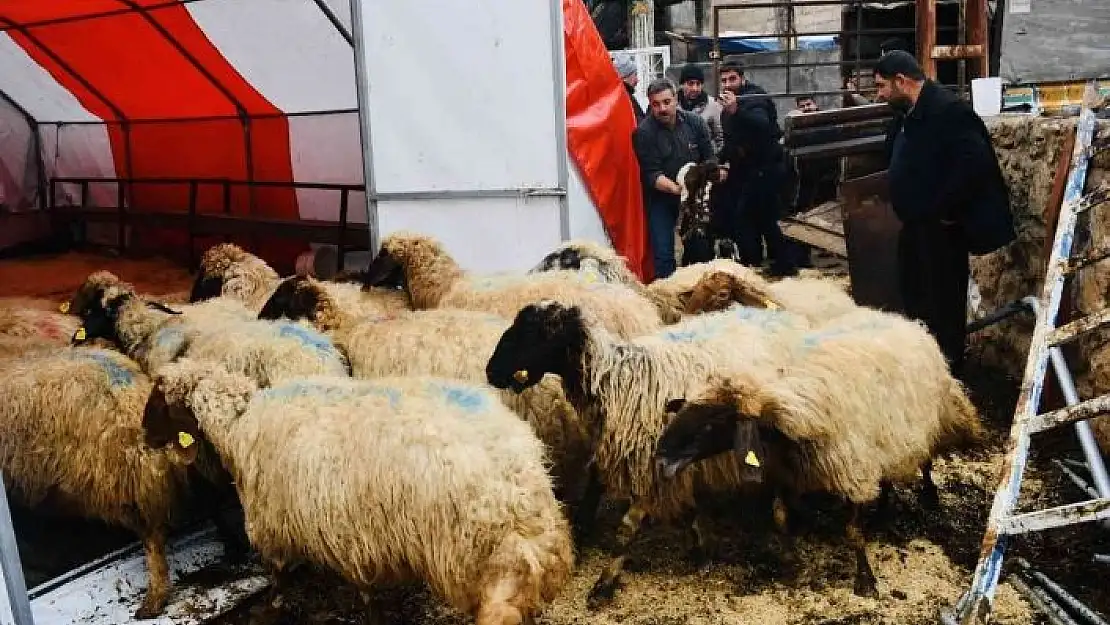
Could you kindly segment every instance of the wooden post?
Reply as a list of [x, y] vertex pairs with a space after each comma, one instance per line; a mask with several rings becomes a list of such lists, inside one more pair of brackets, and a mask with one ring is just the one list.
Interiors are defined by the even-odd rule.
[[918, 61], [927, 78], [936, 79], [936, 65], [932, 55], [937, 40], [936, 33], [936, 9], [935, 0], [916, 0], [916, 44]]
[[967, 43], [973, 45], [981, 45], [981, 53], [969, 60], [968, 65], [970, 72], [970, 78], [983, 78], [989, 76], [990, 69], [989, 64], [989, 22], [988, 8], [986, 0], [965, 0], [967, 21], [968, 39]]

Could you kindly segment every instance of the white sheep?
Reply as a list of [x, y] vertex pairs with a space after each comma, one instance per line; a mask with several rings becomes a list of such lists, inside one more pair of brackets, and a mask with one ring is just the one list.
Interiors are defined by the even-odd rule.
[[691, 290], [686, 300], [684, 312], [688, 315], [721, 310], [737, 302], [746, 305], [770, 308], [782, 308], [804, 316], [816, 325], [861, 309], [834, 281], [813, 278], [788, 278], [770, 283], [747, 280], [729, 272], [713, 271], [704, 275]]
[[[143, 443], [142, 420], [152, 385], [137, 364], [118, 352], [102, 349], [61, 347], [4, 362], [4, 374], [0, 379], [0, 469], [14, 496], [29, 506], [43, 506], [119, 525], [137, 533], [144, 545], [150, 582], [136, 618], [151, 618], [163, 612], [172, 586], [166, 559], [166, 533], [188, 486], [187, 467], [173, 461], [178, 449], [152, 450]], [[200, 457], [197, 465], [206, 477], [218, 481], [220, 470], [213, 458]]]
[[385, 582], [422, 580], [455, 609], [475, 615], [478, 625], [516, 625], [531, 617], [544, 603], [551, 601], [569, 577], [574, 562], [569, 531], [545, 469], [543, 447], [530, 428], [483, 388], [444, 378], [391, 378], [374, 381], [319, 377], [295, 379], [262, 391], [248, 378], [185, 359], [166, 367], [156, 378], [167, 409], [146, 422], [149, 444], [180, 446], [181, 434], [210, 441], [233, 475], [246, 515], [249, 538], [263, 558], [277, 570], [303, 559], [326, 566], [365, 590]]
[[220, 323], [206, 323], [188, 319], [165, 308], [152, 308], [136, 296], [128, 285], [122, 283], [102, 289], [99, 299], [90, 304], [84, 324], [75, 337], [77, 343], [96, 338], [106, 338], [115, 342], [149, 373], [154, 373], [167, 363], [184, 356], [216, 364], [249, 375], [264, 387], [286, 377], [315, 374], [326, 375], [347, 375], [349, 371], [347, 359], [326, 336], [304, 324], [293, 322], [243, 321], [222, 319]]
[[[646, 336], [624, 342], [594, 322], [584, 310], [549, 301], [523, 308], [499, 342], [486, 370], [489, 383], [495, 387], [522, 391], [550, 372], [561, 376], [567, 396], [577, 411], [597, 433], [593, 462], [608, 494], [633, 500], [618, 532], [619, 555], [602, 574], [589, 596], [591, 606], [611, 597], [619, 580], [625, 552], [647, 514], [663, 522], [694, 514], [694, 481], [727, 488], [740, 483], [737, 464], [731, 457], [722, 457], [668, 482], [659, 481], [652, 458], [665, 424], [665, 409], [669, 401], [697, 391], [714, 375], [739, 370], [773, 375], [790, 357], [791, 347], [810, 326], [804, 318], [787, 312], [741, 307], [694, 317]], [[695, 518], [693, 525], [696, 558], [703, 542]]]
[[625, 285], [589, 280], [576, 272], [542, 272], [534, 274], [483, 276], [467, 275], [437, 241], [425, 236], [408, 232], [397, 232], [385, 238], [366, 275], [367, 284], [373, 286], [390, 280], [396, 273], [403, 274], [405, 287], [414, 309], [451, 308], [491, 312], [509, 318], [515, 315], [522, 307], [542, 299], [553, 299], [588, 309], [606, 327], [623, 337], [637, 336], [657, 329], [662, 324], [654, 304]]
[[[688, 402], [678, 400], [668, 408], [677, 412], [660, 440], [656, 454], [664, 477], [670, 478], [699, 460], [727, 457], [745, 459], [744, 480], [767, 481], [779, 492], [792, 496], [818, 491], [840, 495], [853, 506], [846, 536], [857, 555], [856, 594], [873, 597], [877, 591], [858, 520], [862, 504], [875, 500], [894, 483], [914, 480], [921, 469], [925, 482], [925, 501], [934, 506], [938, 500], [930, 470], [933, 457], [977, 442], [981, 431], [977, 413], [959, 381], [953, 378], [941, 350], [924, 326], [895, 314], [863, 309], [842, 316], [801, 337], [793, 359], [778, 376], [751, 376], [747, 371], [722, 376]], [[784, 523], [784, 511], [776, 510], [777, 521]]]
[[[261, 319], [306, 320], [330, 336], [335, 345], [348, 356], [353, 378], [369, 379], [405, 375], [428, 375], [454, 378], [484, 385], [486, 364], [501, 335], [510, 326], [510, 321], [494, 314], [474, 311], [446, 309], [401, 312], [377, 317], [365, 317], [365, 308], [357, 301], [334, 299], [332, 290], [316, 279], [295, 276], [283, 281], [259, 314]], [[561, 383], [556, 376], [549, 376], [524, 393], [498, 392], [504, 403], [529, 422], [550, 451], [563, 496], [579, 491], [589, 453], [588, 437], [562, 390]]]

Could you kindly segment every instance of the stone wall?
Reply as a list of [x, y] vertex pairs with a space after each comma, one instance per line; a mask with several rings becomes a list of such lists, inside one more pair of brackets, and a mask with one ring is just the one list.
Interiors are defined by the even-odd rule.
[[[1066, 137], [1075, 133], [1076, 119], [1039, 119], [1004, 115], [988, 120], [995, 149], [1010, 189], [1011, 203], [1017, 225], [1018, 240], [994, 254], [972, 258], [972, 276], [981, 290], [983, 310], [989, 312], [1026, 295], [1040, 296], [1044, 275], [1046, 226], [1045, 212], [1052, 189], [1056, 169]], [[1023, 374], [1033, 326], [1032, 315], [1020, 315], [969, 337], [973, 352], [989, 363], [1000, 366], [1020, 379]], [[1110, 391], [1110, 329], [1089, 333], [1067, 350], [1081, 399]], [[1105, 308], [1110, 298], [1110, 260], [1081, 271], [1071, 298], [1078, 315], [1087, 315]], [[1073, 253], [1092, 247], [1102, 247], [1110, 244], [1110, 204], [1091, 211], [1090, 229], [1080, 224]], [[1087, 190], [1110, 181], [1110, 150], [1095, 156], [1088, 171]], [[1110, 122], [1102, 121], [1098, 128], [1098, 136], [1110, 136]], [[1104, 418], [1102, 425], [1110, 432], [1110, 418]], [[1110, 435], [1105, 447], [1110, 451]]]

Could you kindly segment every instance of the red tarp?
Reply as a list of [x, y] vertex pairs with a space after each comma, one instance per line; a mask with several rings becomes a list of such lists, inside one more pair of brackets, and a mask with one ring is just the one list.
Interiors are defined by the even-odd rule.
[[566, 110], [567, 116], [568, 149], [596, 206], [615, 249], [628, 259], [630, 267], [645, 282], [654, 277], [644, 214], [638, 162], [634, 153], [631, 138], [635, 125], [635, 117], [625, 89], [613, 66], [607, 51], [582, 0], [563, 0], [567, 88]]

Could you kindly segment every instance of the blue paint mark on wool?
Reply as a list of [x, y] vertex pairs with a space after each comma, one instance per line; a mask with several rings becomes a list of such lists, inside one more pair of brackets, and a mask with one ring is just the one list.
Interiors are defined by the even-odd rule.
[[872, 319], [852, 326], [837, 327], [808, 333], [802, 337], [802, 345], [807, 349], [815, 348], [823, 342], [832, 339], [872, 331], [880, 331], [890, 329], [891, 323], [887, 320]]
[[331, 341], [328, 337], [315, 331], [296, 324], [277, 322], [278, 335], [282, 338], [293, 338], [301, 342], [304, 346], [315, 350], [329, 356], [338, 357], [339, 355]]
[[179, 348], [185, 340], [185, 333], [179, 328], [174, 327], [160, 329], [155, 335], [153, 341], [156, 347], [161, 350], [174, 349]]
[[83, 348], [85, 349], [75, 349], [72, 353], [74, 359], [89, 362], [99, 367], [105, 372], [112, 387], [131, 386], [134, 382], [134, 374], [118, 361], [119, 357], [103, 350]]
[[765, 309], [735, 305], [721, 312], [703, 315], [686, 322], [679, 328], [664, 331], [660, 336], [665, 340], [675, 342], [693, 342], [710, 340], [719, 335], [727, 328], [739, 321], [744, 322], [749, 322], [753, 325], [763, 328], [768, 329], [785, 324], [788, 317], [782, 312]]
[[391, 409], [397, 409], [401, 400], [401, 394], [399, 390], [387, 387], [362, 385], [348, 386], [335, 385], [322, 382], [300, 382], [294, 381], [265, 389], [261, 391], [261, 397], [265, 400], [286, 401], [301, 397], [311, 397], [334, 401], [340, 401], [375, 395], [382, 396], [388, 399]]
[[441, 393], [448, 403], [457, 406], [470, 413], [475, 413], [485, 410], [488, 404], [486, 397], [483, 393], [472, 387], [442, 382], [436, 382], [428, 384], [430, 391]]

